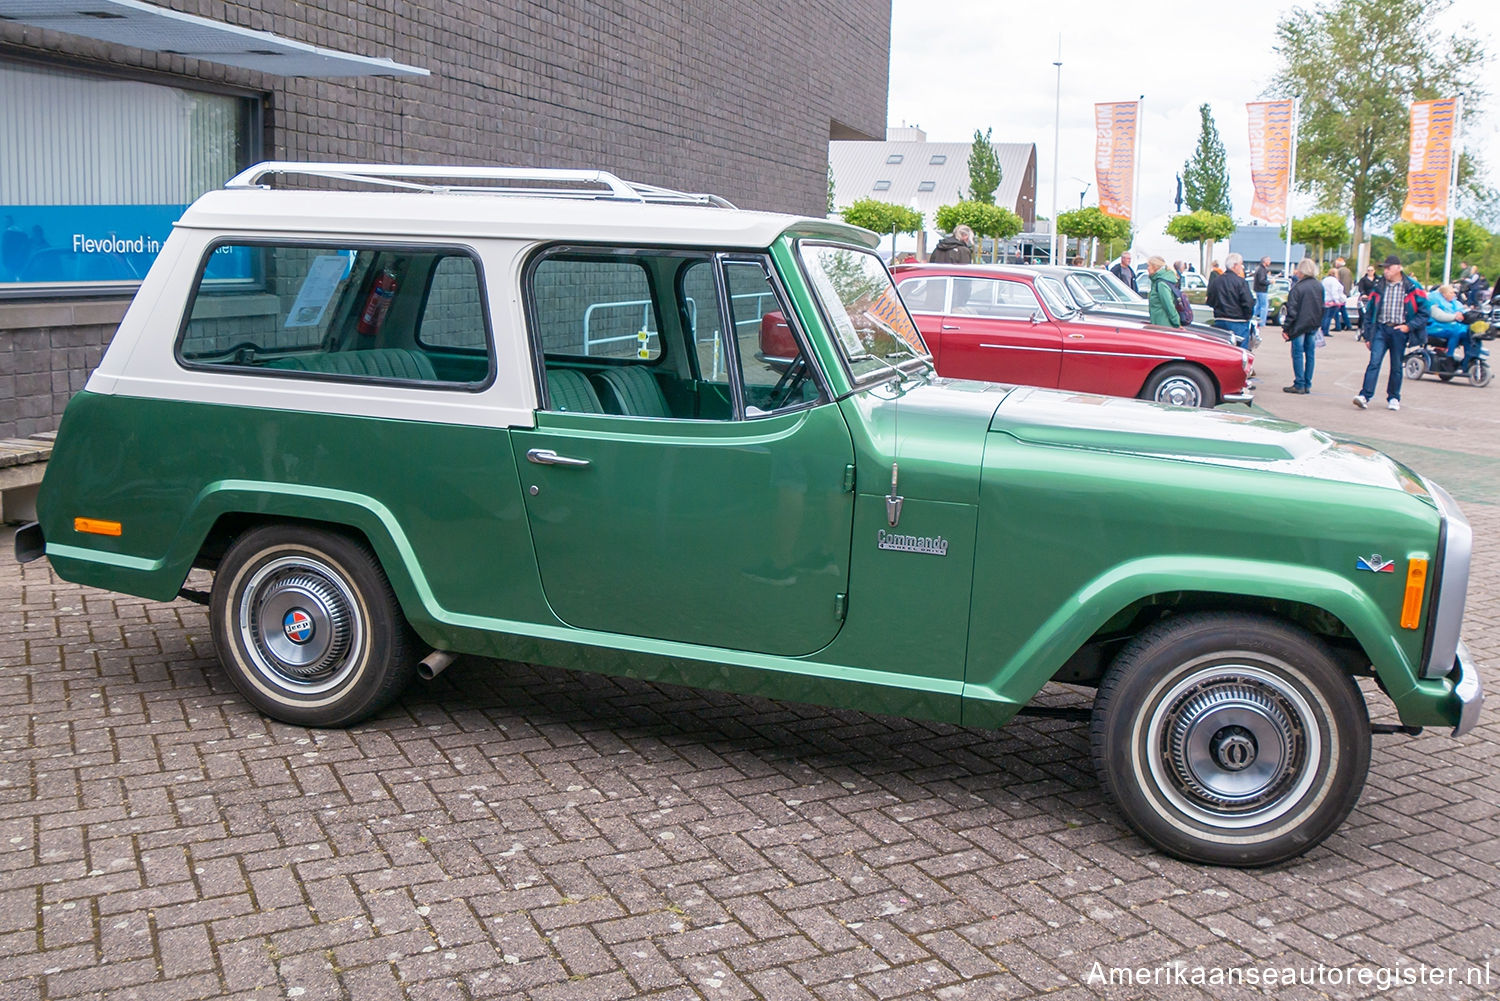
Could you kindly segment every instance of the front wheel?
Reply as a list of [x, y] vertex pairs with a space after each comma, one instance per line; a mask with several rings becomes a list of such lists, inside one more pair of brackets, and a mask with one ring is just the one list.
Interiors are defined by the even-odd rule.
[[1179, 363], [1164, 366], [1150, 376], [1140, 396], [1153, 402], [1190, 407], [1214, 407], [1218, 400], [1213, 384], [1205, 373], [1193, 366]]
[[378, 561], [366, 547], [342, 535], [298, 525], [269, 525], [246, 532], [227, 552], [215, 576], [210, 607], [210, 622], [220, 664], [246, 699], [266, 715], [291, 724], [324, 727], [348, 726], [375, 713], [395, 698], [415, 673], [414, 638]]
[[1286, 323], [1286, 307], [1284, 304], [1278, 307], [1271, 322], [1273, 325], [1284, 328]]
[[1486, 387], [1492, 382], [1493, 372], [1489, 363], [1483, 360], [1475, 360], [1470, 366], [1470, 378], [1473, 385], [1481, 388]]
[[1364, 783], [1370, 758], [1370, 730], [1365, 703], [1356, 685], [1315, 637], [1290, 625], [1252, 615], [1208, 613], [1169, 619], [1143, 632], [1122, 651], [1103, 679], [1093, 710], [1090, 732], [1094, 762], [1106, 791], [1134, 830], [1159, 849], [1188, 861], [1235, 866], [1264, 866], [1300, 855], [1329, 837], [1353, 808]]

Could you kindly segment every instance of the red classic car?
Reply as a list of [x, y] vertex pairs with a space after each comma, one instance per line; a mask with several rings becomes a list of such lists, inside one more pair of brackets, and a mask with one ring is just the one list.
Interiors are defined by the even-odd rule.
[[1190, 406], [1212, 407], [1224, 402], [1251, 402], [1253, 396], [1247, 385], [1254, 368], [1251, 355], [1219, 338], [1112, 317], [1086, 316], [1058, 279], [1023, 269], [992, 265], [926, 265], [899, 265], [891, 269], [901, 295], [932, 352], [939, 374], [950, 377], [1051, 387]]

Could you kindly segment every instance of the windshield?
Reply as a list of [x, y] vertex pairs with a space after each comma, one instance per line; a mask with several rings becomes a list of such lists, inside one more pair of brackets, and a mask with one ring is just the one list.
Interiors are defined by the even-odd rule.
[[1119, 278], [1112, 272], [1106, 270], [1098, 273], [1098, 277], [1102, 282], [1113, 294], [1116, 301], [1121, 302], [1139, 302], [1142, 298], [1139, 294], [1132, 290]]
[[800, 249], [802, 260], [821, 307], [833, 327], [835, 341], [854, 380], [859, 381], [873, 374], [888, 373], [892, 367], [931, 355], [879, 258], [873, 253], [839, 246], [803, 244]]
[[1035, 283], [1037, 288], [1049, 310], [1055, 315], [1063, 315], [1077, 311], [1078, 307], [1071, 296], [1056, 278], [1045, 277], [1038, 277]]
[[1068, 275], [1064, 282], [1065, 288], [1075, 302], [1085, 310], [1095, 307], [1097, 302], [1087, 289], [1082, 279], [1075, 275]]

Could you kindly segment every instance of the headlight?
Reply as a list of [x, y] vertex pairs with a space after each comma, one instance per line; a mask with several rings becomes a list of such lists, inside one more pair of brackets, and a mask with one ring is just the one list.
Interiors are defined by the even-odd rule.
[[1440, 486], [1424, 478], [1424, 484], [1437, 502], [1442, 518], [1438, 555], [1439, 563], [1432, 578], [1435, 592], [1430, 608], [1427, 636], [1421, 675], [1428, 678], [1444, 677], [1452, 671], [1457, 651], [1464, 610], [1472, 552], [1472, 528], [1453, 498]]

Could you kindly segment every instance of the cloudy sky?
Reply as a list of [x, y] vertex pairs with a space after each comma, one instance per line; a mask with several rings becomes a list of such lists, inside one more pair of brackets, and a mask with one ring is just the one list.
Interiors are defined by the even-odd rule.
[[[1134, 4], [1080, 0], [1034, 4], [1009, 0], [893, 0], [889, 123], [919, 125], [932, 141], [969, 141], [976, 128], [993, 128], [993, 140], [1038, 144], [1038, 213], [1051, 215], [1057, 46], [1061, 35], [1061, 104], [1057, 162], [1059, 211], [1077, 207], [1086, 188], [1085, 204], [1095, 204], [1093, 103], [1144, 98], [1140, 195], [1143, 232], [1159, 232], [1173, 206], [1177, 174], [1194, 150], [1200, 129], [1199, 104], [1209, 102], [1226, 151], [1236, 218], [1247, 222], [1252, 194], [1249, 174], [1246, 102], [1262, 99], [1277, 64], [1275, 22], [1298, 3], [1274, 0], [1261, 4]], [[1456, 0], [1442, 24], [1452, 33], [1469, 23], [1486, 38], [1500, 68], [1500, 1]], [[1500, 114], [1477, 115], [1466, 105], [1464, 145], [1477, 145], [1487, 161], [1491, 184], [1500, 186]], [[1293, 201], [1296, 215], [1312, 207]]]

